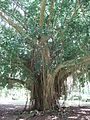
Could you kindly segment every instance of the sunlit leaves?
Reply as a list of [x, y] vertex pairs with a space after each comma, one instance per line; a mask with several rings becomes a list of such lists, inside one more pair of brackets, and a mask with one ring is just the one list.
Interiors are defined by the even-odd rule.
[[[17, 75], [25, 80], [29, 80], [30, 76], [32, 76], [31, 80], [35, 74], [42, 71], [42, 50], [47, 46], [48, 46], [50, 54], [50, 60], [46, 66], [46, 69], [50, 67], [50, 71], [52, 72], [60, 63], [60, 61], [62, 57], [62, 62], [66, 62], [66, 61], [82, 57], [83, 56], [89, 55], [89, 49], [90, 44], [89, 39], [89, 23], [90, 25], [88, 12], [89, 10], [88, 3], [84, 0], [81, 1], [81, 5], [78, 0], [77, 7], [77, 14], [75, 14], [75, 1], [71, 0], [72, 1], [64, 0], [58, 0], [54, 1], [53, 11], [51, 17], [49, 24], [49, 26], [47, 26], [48, 20], [50, 13], [51, 5], [51, 1], [47, 0], [47, 2], [44, 15], [44, 20], [42, 30], [41, 29], [39, 25], [40, 14], [41, 0], [18, 0], [20, 1], [14, 0], [1, 0], [0, 7], [0, 11], [5, 12], [6, 15], [7, 13], [8, 18], [12, 20], [17, 26], [17, 27], [22, 26], [22, 27], [24, 31], [23, 31], [20, 35], [16, 29], [15, 31], [15, 27], [11, 27], [6, 21], [1, 18], [0, 19], [1, 24], [0, 25], [0, 57], [1, 71], [4, 75], [9, 76], [12, 72], [14, 77], [15, 77], [18, 71], [19, 75]], [[34, 70], [33, 74], [31, 74], [30, 70], [31, 70], [30, 66], [33, 59], [34, 61]], [[43, 43], [41, 38], [42, 34], [45, 35], [46, 39]], [[83, 81], [81, 77], [80, 79], [82, 81]], [[28, 67], [29, 71], [27, 69]]]

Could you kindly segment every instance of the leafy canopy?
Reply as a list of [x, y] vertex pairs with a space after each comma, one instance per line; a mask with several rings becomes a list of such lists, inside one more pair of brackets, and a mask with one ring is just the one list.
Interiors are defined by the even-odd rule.
[[[49, 62], [45, 65], [45, 69], [49, 68], [51, 73], [55, 70], [57, 66], [64, 63], [68, 65], [68, 61], [73, 61], [71, 62], [77, 63], [77, 59], [79, 59], [83, 57], [88, 58], [89, 58], [90, 61], [90, 46], [89, 31], [90, 33], [89, 26], [90, 24], [89, 19], [90, 15], [89, 14], [89, 1], [87, 0], [81, 0], [77, 1], [73, 0], [54, 0], [56, 1], [51, 0], [51, 1], [47, 0], [44, 15], [42, 29], [40, 26], [40, 22], [39, 24], [40, 19], [41, 9], [41, 0], [1, 0], [0, 5], [0, 75], [1, 79], [0, 80], [2, 85], [4, 86], [8, 83], [9, 85], [9, 81], [11, 77], [15, 80], [24, 81], [28, 84], [28, 82], [31, 83], [35, 80], [36, 74], [40, 73], [42, 70], [42, 53], [43, 49], [47, 47], [48, 45], [50, 57]], [[83, 70], [87, 71], [90, 69], [90, 68], [85, 62]], [[41, 36], [44, 35], [45, 37], [45, 41], [42, 41]], [[33, 62], [34, 69], [32, 73], [32, 60]], [[90, 76], [90, 72], [88, 72], [89, 76]], [[83, 64], [81, 67], [82, 68]]]

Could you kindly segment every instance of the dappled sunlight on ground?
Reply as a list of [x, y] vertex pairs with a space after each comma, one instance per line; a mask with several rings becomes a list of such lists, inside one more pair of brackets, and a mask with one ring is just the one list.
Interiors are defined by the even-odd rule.
[[[59, 99], [60, 107], [60, 111], [48, 113], [44, 113], [42, 116], [41, 112], [36, 112], [39, 114], [31, 114], [30, 112], [28, 113], [19, 114], [23, 111], [26, 101], [27, 100], [28, 100], [28, 104], [29, 104], [30, 96], [30, 92], [25, 89], [26, 88], [19, 89], [15, 88], [10, 90], [7, 90], [6, 88], [4, 89], [3, 89], [1, 94], [0, 101], [0, 120], [15, 120], [17, 119], [15, 118], [20, 118], [16, 120], [27, 120], [25, 119], [28, 118], [28, 120], [90, 120], [90, 101], [85, 101], [81, 101], [75, 98], [77, 100], [66, 100], [66, 101], [62, 99], [60, 101]], [[89, 100], [89, 96], [88, 99]], [[64, 108], [63, 106], [64, 104]], [[84, 107], [85, 106], [87, 107]]]
[[83, 111], [87, 111], [90, 112], [90, 109], [86, 108], [88, 109], [84, 108], [86, 109], [82, 108], [79, 110]]
[[75, 116], [71, 116], [67, 118], [69, 119], [73, 119], [73, 120], [78, 118]]
[[73, 120], [90, 120], [90, 107], [82, 107], [78, 106], [80, 107], [75, 107], [71, 108], [75, 110], [74, 111], [72, 110], [73, 111], [72, 115], [69, 116], [68, 119]]
[[[86, 106], [87, 107], [79, 107], [81, 106], [75, 107], [67, 107], [63, 109], [63, 108], [59, 111], [51, 111], [53, 112], [47, 111], [49, 112], [38, 111], [36, 115], [35, 113], [37, 112], [33, 111], [33, 115], [30, 111], [29, 113], [27, 112], [23, 112], [21, 115], [22, 109], [23, 111], [24, 106], [20, 105], [0, 105], [0, 120], [90, 120], [90, 107]], [[19, 119], [16, 119], [17, 118]]]

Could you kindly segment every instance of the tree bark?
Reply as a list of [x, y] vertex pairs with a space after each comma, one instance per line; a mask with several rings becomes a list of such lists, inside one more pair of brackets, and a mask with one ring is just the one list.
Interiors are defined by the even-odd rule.
[[53, 108], [55, 103], [53, 93], [54, 93], [53, 89], [52, 85], [53, 87], [53, 80], [51, 83], [50, 80], [52, 80], [50, 75], [48, 75], [48, 79], [47, 79], [44, 81], [45, 85], [43, 83], [43, 75], [39, 75], [38, 77], [37, 75], [37, 80], [36, 81], [33, 85], [32, 89], [31, 93], [32, 91], [32, 95], [31, 98], [33, 102], [34, 100], [34, 105], [31, 105], [34, 107], [30, 109], [36, 109], [40, 111], [43, 110], [52, 109]]
[[55, 81], [52, 76], [53, 75], [48, 74], [47, 78], [44, 82], [45, 82], [45, 86], [43, 85], [43, 79], [40, 75], [34, 84], [32, 90], [32, 101], [34, 100], [35, 103], [34, 104], [33, 109], [36, 109], [40, 111], [43, 110], [51, 110], [58, 109], [58, 107], [56, 103], [57, 100], [59, 100], [62, 90], [64, 90], [64, 92], [66, 95], [65, 90], [66, 89], [62, 89], [63, 85], [64, 82], [60, 81], [59, 76], [59, 75], [57, 76], [58, 80], [55, 78]]
[[43, 87], [42, 80], [41, 76], [38, 76], [38, 78], [34, 84], [32, 90], [32, 98], [35, 102], [34, 107], [34, 109], [41, 110], [43, 110]]

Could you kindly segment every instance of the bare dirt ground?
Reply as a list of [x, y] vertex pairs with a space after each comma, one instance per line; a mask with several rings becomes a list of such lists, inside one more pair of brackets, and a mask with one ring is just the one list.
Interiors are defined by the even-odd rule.
[[33, 111], [28, 113], [29, 112], [23, 112], [22, 114], [22, 111], [24, 107], [25, 106], [13, 105], [0, 105], [0, 120], [90, 120], [90, 106], [86, 106], [85, 108], [85, 106], [81, 107], [80, 106], [76, 107], [68, 107], [64, 108], [66, 107], [60, 109], [60, 111], [48, 112], [50, 111], [44, 112]]

